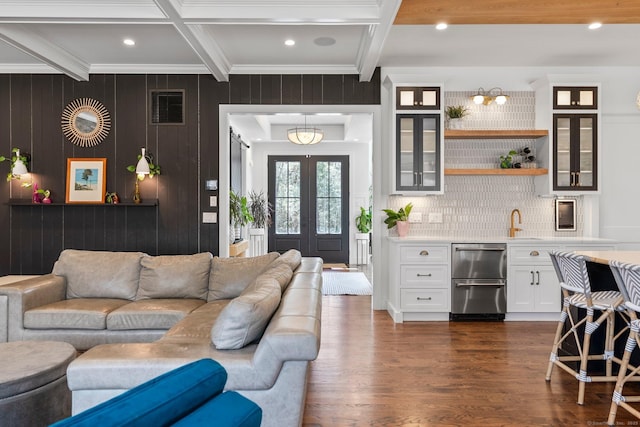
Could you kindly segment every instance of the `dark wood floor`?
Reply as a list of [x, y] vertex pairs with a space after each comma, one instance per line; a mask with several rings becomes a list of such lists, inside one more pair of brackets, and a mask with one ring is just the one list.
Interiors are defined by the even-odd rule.
[[[370, 296], [324, 296], [323, 300], [322, 343], [318, 359], [312, 363], [303, 426], [314, 426], [605, 426], [614, 384], [602, 383], [588, 383], [585, 406], [576, 405], [578, 382], [567, 373], [556, 369], [550, 383], [544, 379], [555, 327], [554, 322], [410, 322], [394, 325], [387, 312], [370, 310]], [[620, 408], [616, 425], [639, 426], [640, 422]]]

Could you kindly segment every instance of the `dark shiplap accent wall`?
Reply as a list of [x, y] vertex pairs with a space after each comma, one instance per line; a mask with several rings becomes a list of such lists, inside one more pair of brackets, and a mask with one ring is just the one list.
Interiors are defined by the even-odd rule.
[[[68, 248], [80, 249], [142, 251], [152, 255], [169, 254], [188, 254], [206, 251], [218, 253], [218, 224], [200, 224], [201, 213], [212, 193], [204, 190], [204, 179], [218, 179], [219, 126], [218, 112], [220, 104], [380, 104], [380, 75], [378, 69], [370, 82], [358, 82], [358, 75], [232, 75], [229, 82], [218, 82], [210, 75], [91, 75], [89, 82], [79, 82], [61, 75], [0, 74], [0, 154], [7, 156], [14, 146], [32, 155], [30, 168], [39, 187], [52, 190], [54, 203], [65, 201], [66, 159], [70, 157], [107, 157], [107, 191], [115, 191], [123, 198], [130, 200], [136, 178], [125, 167], [134, 163], [141, 147], [146, 146], [162, 169], [161, 176], [141, 182], [142, 199], [159, 199], [158, 207], [68, 206], [8, 206], [9, 198], [31, 199], [31, 190], [20, 187], [20, 181], [0, 182], [0, 274], [41, 274], [50, 272], [61, 250]], [[68, 102], [81, 97], [91, 97], [103, 103], [111, 115], [112, 127], [107, 139], [93, 148], [78, 147], [65, 139], [60, 128], [61, 113]], [[148, 89], [185, 89], [185, 125], [155, 126], [148, 124]], [[0, 178], [9, 171], [9, 162], [0, 164]]]

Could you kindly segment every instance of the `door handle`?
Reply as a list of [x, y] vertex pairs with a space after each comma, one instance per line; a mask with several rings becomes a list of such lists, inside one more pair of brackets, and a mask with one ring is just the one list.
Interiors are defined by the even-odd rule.
[[504, 283], [496, 282], [490, 282], [484, 283], [472, 282], [470, 283], [456, 283], [455, 287], [504, 287], [505, 285]]
[[433, 275], [430, 273], [424, 274], [418, 273], [415, 275], [418, 277], [430, 277]]
[[420, 186], [423, 186], [424, 184], [424, 177], [422, 172], [419, 173], [420, 179]]
[[414, 181], [413, 185], [416, 186], [417, 184], [418, 179], [417, 178], [418, 175], [417, 172], [414, 172], [414, 179], [413, 183]]
[[534, 271], [530, 271], [531, 275], [531, 281], [530, 285], [534, 285], [535, 281]]
[[536, 277], [537, 277], [536, 281], [536, 285], [540, 285], [540, 272], [538, 271], [536, 271]]
[[580, 172], [576, 172], [576, 178], [575, 182], [576, 181], [575, 185], [577, 186], [581, 186], [580, 181]]
[[426, 300], [424, 301], [429, 301], [433, 299], [430, 297], [425, 298], [421, 297], [420, 297], [415, 298], [419, 301]]

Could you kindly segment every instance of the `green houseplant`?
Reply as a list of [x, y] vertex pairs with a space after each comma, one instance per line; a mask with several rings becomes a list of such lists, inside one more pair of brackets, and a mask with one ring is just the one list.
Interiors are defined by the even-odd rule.
[[262, 191], [258, 192], [251, 190], [248, 195], [248, 210], [252, 217], [251, 223], [255, 229], [264, 229], [269, 227], [271, 223], [271, 214], [273, 211], [273, 207], [268, 201], [266, 196]]
[[[0, 162], [4, 162], [6, 160], [10, 160], [10, 167], [9, 171], [7, 175], [7, 182], [11, 181], [12, 178], [20, 179], [20, 175], [13, 175], [14, 166], [17, 160], [20, 159], [24, 165], [28, 168], [29, 164], [30, 156], [22, 154], [18, 148], [12, 148], [11, 155], [7, 157], [0, 155]], [[28, 186], [27, 184], [22, 186]]]
[[365, 234], [370, 232], [372, 224], [372, 217], [371, 210], [365, 210], [365, 207], [360, 207], [360, 214], [356, 218], [356, 226], [359, 232]]
[[462, 124], [462, 120], [465, 116], [469, 115], [469, 110], [464, 106], [460, 105], [458, 106], [449, 106], [445, 108], [445, 113], [448, 119], [448, 125], [450, 129], [457, 129], [461, 128]]
[[387, 224], [387, 228], [390, 229], [397, 225], [398, 236], [403, 237], [407, 235], [408, 229], [408, 221], [410, 213], [413, 207], [411, 202], [406, 205], [407, 206], [402, 207], [397, 211], [390, 209], [382, 209], [387, 215], [387, 217], [383, 223]]
[[229, 210], [231, 223], [234, 228], [234, 235], [235, 241], [241, 240], [241, 229], [248, 224], [254, 221], [254, 219], [250, 212], [248, 205], [247, 197], [239, 195], [232, 190], [230, 190], [229, 197]]

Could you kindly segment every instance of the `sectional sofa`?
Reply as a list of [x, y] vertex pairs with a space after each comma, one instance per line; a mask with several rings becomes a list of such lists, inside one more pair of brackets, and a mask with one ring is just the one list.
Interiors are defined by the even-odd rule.
[[228, 372], [227, 389], [236, 391], [258, 404], [263, 410], [262, 426], [296, 426], [301, 424], [310, 361], [317, 357], [320, 345], [322, 286], [322, 260], [318, 258], [302, 258], [295, 249], [282, 255], [274, 253], [252, 258], [217, 258], [208, 253], [188, 255], [151, 256], [141, 253], [64, 250], [50, 274], [0, 287], [0, 340], [56, 340], [69, 342], [84, 352], [68, 368], [67, 379], [72, 395], [74, 415], [149, 380], [193, 361], [208, 357], [218, 361]]

